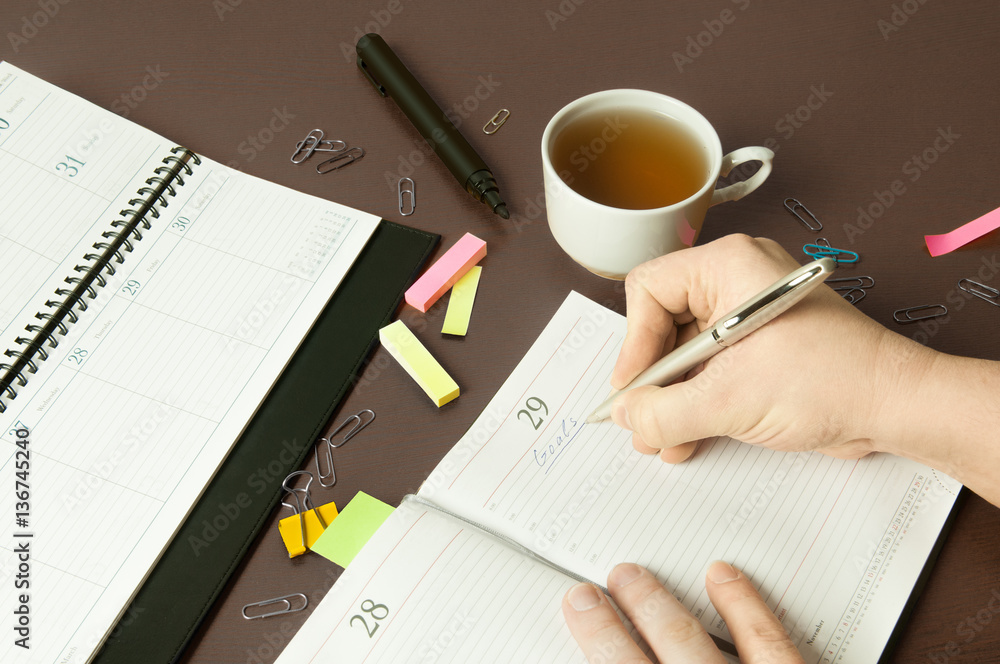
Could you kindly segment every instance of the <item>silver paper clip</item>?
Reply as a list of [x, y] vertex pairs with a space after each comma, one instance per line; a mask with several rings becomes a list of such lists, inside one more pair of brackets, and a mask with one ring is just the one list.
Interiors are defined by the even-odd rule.
[[[402, 216], [408, 216], [413, 214], [415, 210], [415, 183], [410, 177], [404, 177], [399, 180], [398, 187], [398, 197], [399, 211]], [[405, 202], [405, 194], [409, 194], [409, 206]], [[406, 183], [410, 183], [407, 188]]]
[[[287, 476], [282, 483], [282, 488], [293, 496], [296, 504], [292, 505], [283, 501], [280, 504], [291, 509], [299, 516], [300, 524], [301, 543], [303, 548], [307, 550], [306, 539], [305, 511], [312, 510], [316, 515], [324, 531], [328, 526], [319, 510], [316, 509], [312, 502], [309, 490], [311, 483], [314, 479], [312, 474], [307, 471], [295, 471]], [[309, 478], [305, 487], [301, 489], [288, 486], [288, 481], [299, 475], [305, 475]], [[300, 491], [304, 498], [299, 497]]]
[[[353, 147], [324, 162], [320, 163], [316, 168], [317, 173], [321, 174], [325, 174], [344, 167], [359, 160], [365, 156], [365, 152], [363, 148], [357, 147]], [[324, 170], [323, 166], [331, 166]]]
[[[245, 619], [249, 620], [265, 618], [304, 610], [308, 605], [308, 599], [303, 593], [296, 593], [281, 597], [248, 604], [242, 608], [242, 614]], [[282, 602], [286, 607], [279, 610], [258, 615], [247, 615], [247, 608], [265, 607]], [[302, 607], [294, 608], [291, 600], [296, 598], [301, 598], [302, 602]]]
[[840, 291], [842, 298], [852, 304], [856, 304], [866, 297], [867, 291], [861, 288], [853, 288], [848, 290]]
[[[927, 304], [898, 310], [893, 313], [893, 319], [898, 323], [905, 324], [927, 319], [939, 317], [947, 315], [948, 311], [946, 305], [936, 304]], [[924, 312], [922, 315], [912, 316], [916, 312]]]
[[874, 286], [875, 282], [873, 278], [869, 276], [859, 276], [857, 277], [847, 277], [832, 279], [827, 279], [825, 283], [838, 292], [869, 288]]
[[968, 279], [961, 279], [958, 283], [958, 287], [962, 290], [982, 299], [995, 306], [1000, 306], [1000, 290], [995, 289], [984, 284]]
[[[316, 469], [320, 485], [328, 489], [336, 484], [336, 476], [332, 450], [343, 445], [374, 421], [376, 416], [374, 411], [370, 409], [365, 409], [356, 414], [352, 415], [342, 422], [328, 437], [324, 437], [317, 441], [316, 458]], [[334, 443], [332, 439], [351, 422], [355, 422], [354, 426], [349, 430], [339, 442]], [[325, 453], [325, 462], [329, 472], [324, 472], [321, 467], [321, 458]], [[371, 417], [362, 417], [367, 413]]]
[[867, 293], [866, 289], [875, 286], [875, 280], [869, 276], [858, 276], [856, 277], [847, 277], [832, 279], [827, 279], [826, 282], [834, 291], [839, 293], [843, 298], [852, 304], [856, 304], [861, 301], [865, 297]]
[[[812, 231], [817, 232], [823, 228], [822, 224], [811, 211], [795, 198], [786, 198], [784, 201], [784, 207], [803, 223], [807, 229]], [[809, 219], [805, 218], [799, 214], [798, 210], [802, 210], [808, 215]]]
[[324, 140], [324, 134], [323, 130], [317, 128], [310, 131], [304, 139], [296, 144], [296, 149], [291, 158], [292, 163], [300, 164], [312, 156], [314, 152], [341, 152], [347, 148], [346, 142], [339, 140]]
[[489, 120], [483, 128], [484, 133], [488, 135], [494, 134], [506, 121], [510, 117], [510, 112], [507, 108], [502, 108]]

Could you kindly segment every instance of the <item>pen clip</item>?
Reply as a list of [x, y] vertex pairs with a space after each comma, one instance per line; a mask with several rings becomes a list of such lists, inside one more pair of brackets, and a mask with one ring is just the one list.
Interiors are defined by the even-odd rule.
[[783, 279], [758, 294], [721, 318], [712, 329], [713, 336], [719, 345], [727, 347], [759, 328], [792, 306], [829, 276], [837, 265], [831, 257], [822, 257], [797, 269]]
[[389, 97], [386, 88], [377, 81], [372, 74], [360, 54], [357, 57], [357, 66], [363, 73], [379, 94], [384, 97]]

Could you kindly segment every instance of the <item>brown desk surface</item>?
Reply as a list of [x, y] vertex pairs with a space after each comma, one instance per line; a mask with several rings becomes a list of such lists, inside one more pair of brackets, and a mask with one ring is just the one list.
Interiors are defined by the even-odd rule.
[[[462, 386], [462, 398], [438, 411], [380, 349], [341, 412], [372, 408], [379, 414], [373, 429], [337, 452], [339, 484], [324, 496], [344, 505], [360, 488], [392, 504], [414, 490], [482, 409], [571, 288], [622, 312], [623, 290], [578, 268], [555, 246], [543, 214], [539, 141], [546, 120], [566, 102], [593, 91], [618, 87], [648, 88], [678, 97], [702, 111], [717, 128], [725, 149], [764, 144], [776, 146], [775, 170], [765, 185], [748, 199], [711, 210], [700, 243], [736, 231], [773, 237], [795, 255], [814, 237], [781, 207], [784, 197], [798, 197], [826, 224], [822, 236], [862, 254], [858, 271], [878, 281], [858, 308], [905, 335], [919, 335], [923, 330], [893, 324], [893, 310], [924, 303], [963, 301], [929, 336], [929, 346], [948, 352], [1000, 360], [999, 310], [980, 300], [957, 300], [956, 282], [1000, 257], [995, 234], [949, 256], [929, 258], [922, 234], [945, 232], [998, 206], [994, 177], [1000, 100], [995, 79], [1000, 18], [993, 0], [806, 3], [789, 0], [639, 1], [553, 0], [547, 2], [459, 3], [376, 0], [347, 3], [268, 3], [252, 0], [52, 2], [46, 17], [38, 0], [7, 0], [0, 9], [0, 57], [217, 160], [284, 185], [399, 220], [395, 188], [398, 177], [411, 174], [417, 185], [417, 211], [406, 223], [442, 234], [445, 247], [469, 230], [488, 240], [490, 251], [469, 336], [463, 340], [421, 335]], [[989, 604], [1000, 592], [1000, 512], [974, 495], [965, 503], [891, 661], [996, 662], [1000, 633]], [[276, 514], [185, 655], [185, 662], [270, 662], [308, 613], [257, 622], [243, 621], [239, 610], [245, 603], [292, 592], [305, 592], [314, 608], [341, 570], [316, 555], [289, 561], [277, 537]], [[419, 137], [392, 102], [378, 97], [356, 68], [351, 54], [358, 35], [377, 28], [443, 107], [461, 106], [462, 130], [492, 167], [518, 225], [495, 218], [462, 192], [440, 161], [424, 158]], [[288, 163], [294, 144], [315, 126], [368, 152], [363, 162], [321, 177], [308, 166]], [[898, 179], [905, 189], [861, 235], [848, 228]], [[440, 304], [425, 316], [405, 309], [403, 320], [433, 330], [444, 317]], [[511, 119], [494, 137], [479, 130], [501, 106], [511, 109]]]

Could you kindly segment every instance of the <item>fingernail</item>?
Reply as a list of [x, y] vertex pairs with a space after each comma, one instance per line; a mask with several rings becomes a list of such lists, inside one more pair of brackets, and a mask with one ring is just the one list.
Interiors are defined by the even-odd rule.
[[613, 408], [612, 417], [614, 421], [627, 430], [632, 431], [632, 427], [627, 409], [620, 403], [614, 403]]
[[591, 584], [581, 583], [572, 588], [568, 594], [569, 604], [577, 611], [585, 611], [594, 608], [600, 604], [601, 600], [597, 590]]
[[643, 571], [641, 567], [633, 563], [624, 563], [616, 566], [609, 575], [608, 583], [616, 588], [621, 588], [636, 580], [641, 576]]
[[707, 574], [709, 580], [716, 584], [723, 584], [740, 579], [740, 572], [726, 562], [720, 561], [715, 561], [709, 568]]

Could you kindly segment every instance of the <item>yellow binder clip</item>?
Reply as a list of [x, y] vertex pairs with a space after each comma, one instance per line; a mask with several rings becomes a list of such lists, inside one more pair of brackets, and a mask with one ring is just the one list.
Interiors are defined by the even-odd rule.
[[[304, 554], [315, 542], [325, 530], [338, 513], [336, 505], [332, 502], [316, 507], [312, 503], [309, 488], [313, 480], [312, 474], [307, 471], [297, 471], [287, 476], [282, 484], [283, 489], [291, 496], [294, 504], [282, 500], [282, 505], [292, 510], [295, 514], [279, 521], [279, 532], [291, 558]], [[289, 482], [297, 475], [307, 475], [309, 479], [305, 488], [296, 488], [289, 486]]]

